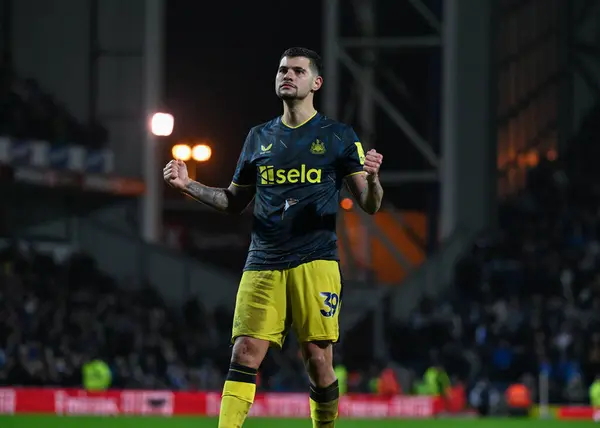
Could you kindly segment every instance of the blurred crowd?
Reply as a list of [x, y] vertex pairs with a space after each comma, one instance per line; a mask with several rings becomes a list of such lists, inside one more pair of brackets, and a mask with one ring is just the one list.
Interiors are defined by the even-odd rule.
[[[454, 286], [451, 292], [442, 299], [424, 299], [407, 324], [395, 326], [388, 332], [395, 337], [404, 337], [402, 343], [390, 342], [393, 359], [418, 372], [424, 369], [423, 362], [432, 362], [432, 353], [441, 360], [450, 374], [474, 386], [483, 382], [491, 389], [501, 392], [512, 382], [523, 382], [535, 396], [539, 391], [538, 375], [542, 374], [542, 388], [549, 391], [549, 401], [555, 402], [587, 403], [589, 386], [600, 373], [600, 183], [595, 177], [598, 173], [593, 154], [598, 151], [600, 112], [596, 108], [585, 120], [581, 131], [564, 157], [556, 161], [542, 160], [538, 167], [529, 171], [526, 189], [500, 206], [498, 229], [483, 236], [456, 266]], [[411, 343], [410, 348], [401, 344]]]
[[[107, 363], [112, 373], [112, 388], [158, 388], [196, 390], [220, 390], [229, 365], [232, 312], [230, 307], [217, 309], [213, 312], [206, 311], [197, 298], [191, 298], [176, 312], [166, 307], [153, 288], [146, 284], [119, 284], [98, 270], [93, 260], [82, 254], [75, 254], [59, 264], [52, 256], [14, 245], [0, 251], [0, 385], [82, 386], [82, 366], [87, 362], [98, 359]], [[305, 390], [307, 384], [299, 351], [294, 340], [287, 340], [283, 353], [270, 353], [262, 368], [259, 383], [259, 389], [282, 391]]]
[[13, 137], [22, 140], [36, 140], [49, 141], [56, 145], [76, 144], [96, 148], [106, 143], [107, 139], [107, 132], [100, 124], [83, 125], [67, 111], [66, 107], [50, 94], [44, 91], [35, 80], [21, 78], [8, 67], [0, 67], [0, 135]]
[[2, 251], [0, 258], [3, 268], [0, 277], [0, 385], [51, 385], [74, 386], [81, 385], [81, 368], [84, 363], [93, 359], [102, 359], [111, 367], [113, 387], [130, 388], [217, 389], [221, 387], [222, 375], [215, 362], [227, 363], [228, 355], [229, 314], [224, 318], [217, 314], [206, 314], [197, 302], [191, 301], [183, 308], [181, 316], [177, 317], [166, 307], [152, 288], [144, 284], [136, 284], [131, 287], [117, 287], [113, 280], [97, 270], [92, 260], [78, 253], [62, 263], [57, 263], [52, 257], [13, 246]]

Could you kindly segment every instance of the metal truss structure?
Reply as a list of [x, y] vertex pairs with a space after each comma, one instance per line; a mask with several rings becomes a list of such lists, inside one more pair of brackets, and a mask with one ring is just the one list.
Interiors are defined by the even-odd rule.
[[[377, 36], [376, 31], [381, 15], [377, 14], [377, 5], [375, 0], [323, 0], [324, 64], [325, 76], [328, 83], [324, 87], [324, 112], [329, 116], [346, 120], [352, 113], [349, 109], [358, 108], [358, 123], [363, 143], [367, 148], [372, 148], [376, 133], [377, 114], [384, 113], [408, 139], [421, 154], [430, 166], [429, 170], [405, 171], [386, 171], [381, 175], [382, 182], [388, 185], [395, 185], [407, 183], [434, 181], [438, 178], [439, 158], [431, 143], [417, 131], [409, 119], [391, 102], [380, 84], [385, 83], [386, 88], [406, 88], [406, 83], [390, 68], [380, 64], [378, 58], [382, 52], [402, 55], [408, 51], [428, 49], [441, 46], [442, 28], [440, 20], [425, 4], [422, 0], [412, 0], [408, 2], [430, 27], [430, 35]], [[341, 75], [343, 67], [352, 75], [352, 83], [346, 88], [356, 88], [358, 97], [358, 106], [348, 105], [342, 106], [342, 80]], [[356, 19], [356, 34], [342, 37], [341, 24], [342, 8], [352, 8]], [[376, 71], [387, 77], [385, 82], [376, 78]], [[358, 50], [360, 59], [355, 59], [354, 50]]]
[[[406, 52], [423, 51], [441, 47], [442, 29], [441, 19], [429, 9], [422, 0], [411, 0], [407, 1], [428, 27], [427, 34], [396, 34], [381, 36], [381, 20], [385, 17], [375, 0], [323, 0], [323, 52], [325, 81], [322, 108], [326, 115], [355, 125], [366, 150], [376, 148], [390, 157], [399, 154], [399, 147], [381, 147], [382, 140], [378, 138], [376, 126], [384, 115], [395, 127], [416, 149], [427, 167], [413, 170], [387, 170], [381, 172], [381, 181], [388, 188], [417, 183], [434, 182], [439, 179], [440, 157], [432, 142], [419, 132], [418, 127], [404, 114], [388, 92], [393, 89], [401, 96], [406, 96], [411, 82], [406, 82], [390, 65], [385, 64], [382, 57], [402, 57]], [[359, 210], [361, 224], [362, 260], [372, 260], [370, 238], [375, 236], [407, 274], [415, 268], [407, 258], [376, 225], [372, 218]], [[375, 306], [385, 293], [380, 289], [363, 292], [360, 288], [351, 287], [345, 297], [345, 310], [347, 315], [340, 327], [343, 334], [369, 310], [369, 303]], [[349, 260], [347, 275], [351, 278], [368, 281], [368, 272], [357, 272], [355, 260]], [[375, 328], [376, 353], [381, 356], [385, 354], [383, 343], [382, 328]], [[345, 254], [352, 256], [347, 232], [343, 226], [340, 230], [340, 244], [345, 250]], [[341, 23], [352, 9], [356, 24], [346, 35]], [[401, 227], [406, 227], [401, 214], [390, 206], [388, 210]], [[376, 317], [376, 324], [381, 327], [382, 317]], [[349, 98], [346, 92], [353, 92]]]
[[[433, 223], [439, 223], [440, 232], [433, 231], [432, 235], [441, 237], [439, 251], [420, 266], [412, 266], [367, 215], [361, 217], [366, 251], [370, 249], [369, 235], [375, 237], [409, 274], [403, 284], [382, 298], [401, 308], [416, 302], [423, 293], [442, 288], [457, 256], [472, 240], [473, 232], [485, 228], [492, 218], [495, 171], [495, 130], [491, 130], [492, 88], [496, 87], [490, 70], [492, 45], [491, 9], [493, 0], [442, 0], [443, 11], [433, 11], [424, 0], [409, 0], [391, 3], [402, 11], [381, 13], [388, 2], [369, 0], [323, 0], [324, 25], [324, 111], [326, 115], [356, 124], [366, 148], [388, 144], [382, 151], [385, 155], [403, 157], [407, 149], [375, 137], [384, 115], [415, 149], [422, 161], [417, 168], [406, 167], [385, 169], [380, 176], [388, 194], [396, 188], [438, 183], [439, 218], [433, 218]], [[416, 51], [429, 52], [432, 59], [439, 61], [440, 75], [428, 77], [427, 84], [441, 89], [435, 95], [440, 117], [438, 126], [420, 124], [401, 101], [406, 92], [392, 100], [391, 89], [409, 88], [419, 83], [409, 80], [403, 69], [403, 62], [392, 62], [391, 57], [404, 57], [409, 65]], [[342, 17], [350, 8], [358, 24], [344, 31]], [[408, 13], [426, 24], [413, 33]], [[394, 16], [403, 15], [403, 21], [382, 30], [381, 22], [389, 22]], [[357, 105], [344, 101], [345, 92], [356, 91]], [[384, 353], [380, 328], [375, 328], [378, 353]], [[360, 313], [360, 305], [350, 309], [346, 303], [346, 312]], [[397, 216], [402, 215], [387, 205], [388, 211]], [[429, 136], [424, 135], [428, 127], [435, 128]], [[340, 245], [345, 246], [343, 231], [340, 235]], [[393, 66], [382, 65], [384, 56]], [[357, 300], [364, 306], [367, 296]]]
[[[418, 183], [434, 182], [439, 179], [440, 158], [433, 144], [419, 131], [417, 126], [400, 109], [389, 94], [392, 89], [396, 92], [395, 96], [406, 97], [412, 82], [405, 81], [389, 64], [391, 57], [403, 57], [407, 52], [428, 51], [433, 55], [440, 54], [431, 49], [441, 47], [442, 25], [439, 17], [421, 0], [409, 0], [406, 6], [423, 21], [421, 27], [426, 31], [407, 32], [381, 36], [381, 21], [390, 15], [377, 0], [323, 0], [323, 54], [325, 80], [323, 99], [323, 112], [329, 116], [355, 125], [366, 150], [375, 148], [391, 157], [399, 154], [398, 147], [381, 147], [382, 139], [378, 139], [376, 124], [380, 123], [383, 116], [413, 145], [427, 167], [413, 170], [395, 170], [385, 169], [381, 174], [381, 182], [389, 189], [403, 185]], [[377, 227], [369, 216], [361, 215], [364, 260], [370, 260], [370, 236], [375, 236], [406, 272], [413, 270], [412, 264]], [[340, 231], [340, 245], [347, 248], [346, 254], [352, 254], [346, 232], [343, 227]], [[389, 210], [400, 226], [407, 228], [401, 214], [389, 205]], [[345, 31], [342, 24], [348, 21], [349, 11], [353, 14], [355, 24]], [[366, 276], [353, 269], [349, 276], [358, 278]], [[399, 22], [394, 28], [402, 28]], [[349, 98], [347, 92], [353, 93]]]

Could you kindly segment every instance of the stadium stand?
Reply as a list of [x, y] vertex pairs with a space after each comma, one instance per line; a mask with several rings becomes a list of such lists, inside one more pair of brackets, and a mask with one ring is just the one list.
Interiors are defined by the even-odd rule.
[[[113, 279], [100, 272], [90, 258], [81, 254], [74, 254], [61, 263], [30, 248], [24, 249], [12, 244], [0, 253], [1, 272], [0, 277], [0, 386], [81, 386], [81, 370], [84, 363], [94, 358], [100, 358], [108, 363], [113, 374], [112, 387], [133, 389], [220, 390], [228, 365], [231, 324], [231, 312], [229, 308], [210, 313], [193, 297], [181, 308], [168, 308], [149, 284], [120, 286]], [[306, 382], [298, 349], [294, 342], [288, 341], [282, 354], [273, 353], [264, 364], [261, 373], [263, 390], [289, 391], [306, 389]]]
[[81, 385], [81, 365], [90, 358], [102, 358], [109, 363], [113, 372], [113, 386], [125, 388], [187, 388], [219, 389], [222, 380], [211, 361], [213, 357], [223, 356], [218, 353], [219, 345], [226, 354], [228, 345], [219, 339], [227, 338], [229, 318], [214, 318], [204, 313], [199, 305], [191, 302], [182, 309], [183, 316], [178, 319], [164, 305], [152, 288], [146, 285], [134, 291], [118, 288], [113, 280], [97, 270], [92, 260], [83, 255], [74, 255], [63, 263], [57, 263], [50, 257], [29, 250], [23, 251], [12, 245], [1, 253], [2, 270], [0, 309], [0, 383], [7, 385], [50, 385], [73, 386]]
[[[538, 373], [548, 375], [551, 402], [587, 403], [587, 387], [600, 370], [600, 235], [599, 188], [592, 179], [598, 174], [593, 162], [600, 133], [600, 108], [593, 109], [569, 149], [560, 160], [543, 160], [529, 174], [527, 188], [500, 206], [500, 228], [481, 237], [457, 265], [453, 291], [442, 299], [424, 299], [405, 325], [389, 325], [387, 332], [390, 359], [377, 361], [369, 346], [372, 319], [368, 318], [347, 334], [337, 351], [350, 373], [350, 391], [370, 391], [370, 381], [385, 369], [395, 369], [403, 392], [415, 392], [415, 383], [429, 366], [441, 364], [455, 382], [463, 382], [471, 392], [486, 378], [500, 394], [513, 382], [522, 381], [536, 394]], [[193, 297], [181, 308], [167, 308], [149, 284], [121, 284], [99, 271], [88, 256], [77, 254], [60, 263], [45, 255], [11, 246], [0, 253], [0, 385], [80, 385], [81, 364], [97, 356], [108, 362], [113, 372], [113, 387], [219, 390], [229, 355], [230, 307], [209, 312]], [[262, 368], [260, 389], [270, 391], [304, 391], [306, 382], [295, 342], [289, 341], [281, 354], [272, 352]]]
[[580, 131], [562, 158], [552, 161], [545, 159], [529, 172], [526, 189], [500, 206], [500, 228], [483, 236], [456, 267], [453, 291], [442, 299], [424, 299], [407, 324], [389, 327], [388, 334], [392, 358], [419, 374], [431, 363], [433, 354], [438, 354], [449, 373], [473, 386], [480, 378], [488, 379], [500, 393], [512, 382], [523, 380], [535, 392], [538, 383], [533, 381], [540, 373], [549, 377], [549, 401], [557, 403], [586, 403], [588, 387], [600, 371], [600, 227], [598, 169], [595, 163], [600, 135], [600, 109], [597, 105], [583, 121]]

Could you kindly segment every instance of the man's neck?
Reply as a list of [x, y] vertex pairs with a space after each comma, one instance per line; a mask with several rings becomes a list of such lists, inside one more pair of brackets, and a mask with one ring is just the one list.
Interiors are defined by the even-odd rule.
[[315, 115], [316, 111], [312, 103], [303, 103], [303, 102], [294, 104], [286, 102], [284, 102], [284, 111], [282, 117], [282, 121], [288, 126], [292, 127], [296, 127], [304, 123], [308, 120]]

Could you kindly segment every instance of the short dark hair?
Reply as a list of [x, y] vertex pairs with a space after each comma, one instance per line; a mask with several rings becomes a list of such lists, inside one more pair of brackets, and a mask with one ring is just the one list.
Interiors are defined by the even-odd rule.
[[280, 62], [284, 57], [305, 57], [309, 59], [311, 67], [316, 75], [321, 75], [322, 70], [323, 66], [321, 57], [318, 53], [312, 50], [306, 48], [300, 47], [293, 47], [284, 51], [280, 58]]

